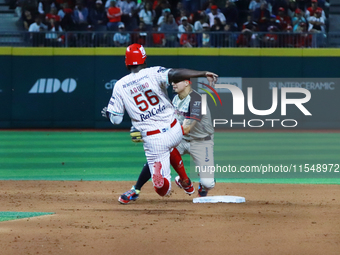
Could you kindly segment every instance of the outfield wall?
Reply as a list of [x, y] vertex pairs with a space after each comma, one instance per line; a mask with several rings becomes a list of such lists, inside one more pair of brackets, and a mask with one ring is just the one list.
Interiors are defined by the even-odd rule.
[[[101, 117], [100, 111], [108, 103], [115, 81], [129, 73], [124, 64], [125, 48], [22, 48], [2, 47], [0, 51], [0, 128], [104, 128], [108, 127], [113, 128], [111, 124]], [[324, 88], [311, 90], [312, 100], [305, 105], [312, 110], [314, 120], [299, 114], [295, 117], [299, 119], [299, 128], [340, 128], [340, 114], [338, 113], [340, 93], [340, 88], [336, 80], [339, 75], [340, 57], [340, 49], [238, 49], [227, 48], [217, 49], [171, 48], [173, 49], [147, 48], [148, 60], [148, 66], [159, 65], [176, 68], [186, 68], [202, 70], [211, 70], [223, 77], [256, 78], [334, 78], [334, 83], [331, 89]], [[272, 96], [267, 84], [254, 87], [254, 104], [259, 109], [269, 107], [268, 102], [264, 102], [263, 96]], [[123, 124], [116, 128], [130, 127], [130, 119], [125, 115]], [[222, 96], [232, 107], [230, 93]], [[255, 118], [247, 111], [244, 119]], [[242, 90], [246, 96], [247, 87], [242, 85]], [[209, 108], [215, 107], [208, 97]]]

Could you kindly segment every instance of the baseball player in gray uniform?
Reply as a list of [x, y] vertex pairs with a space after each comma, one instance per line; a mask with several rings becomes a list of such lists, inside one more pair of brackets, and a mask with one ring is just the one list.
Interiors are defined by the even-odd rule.
[[[201, 95], [196, 91], [191, 88], [191, 80], [184, 80], [182, 81], [172, 83], [174, 91], [178, 93], [174, 98], [172, 102], [175, 109], [175, 116], [176, 118], [182, 126], [184, 135], [180, 144], [176, 148], [181, 155], [186, 154], [190, 154], [196, 166], [200, 166], [200, 169], [206, 169], [210, 166], [214, 166], [213, 146], [214, 146], [213, 138], [214, 130], [212, 124], [210, 111], [207, 106], [207, 115], [201, 115]], [[138, 199], [141, 188], [151, 177], [149, 169], [147, 164], [145, 164], [139, 177], [136, 183], [131, 189], [120, 196], [118, 200], [120, 203], [125, 204]], [[212, 189], [215, 185], [214, 173], [206, 172], [199, 173], [200, 179], [198, 189], [198, 196], [207, 196], [208, 190]], [[183, 188], [180, 181], [180, 177], [178, 175], [175, 179], [175, 183], [181, 188]], [[133, 142], [139, 135], [135, 129], [131, 135]], [[170, 162], [172, 157], [170, 153]], [[172, 164], [174, 168], [177, 167]], [[188, 194], [193, 194], [191, 193], [185, 192]]]

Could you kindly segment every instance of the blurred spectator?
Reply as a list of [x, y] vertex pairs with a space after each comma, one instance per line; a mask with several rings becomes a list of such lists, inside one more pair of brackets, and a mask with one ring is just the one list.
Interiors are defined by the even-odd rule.
[[277, 19], [280, 24], [281, 30], [285, 30], [287, 27], [287, 26], [291, 24], [291, 20], [289, 16], [285, 14], [285, 9], [282, 7], [281, 6], [278, 10], [278, 15], [276, 17], [276, 21]]
[[207, 15], [212, 12], [212, 8], [216, 8], [217, 13], [220, 13], [221, 11], [217, 5], [216, 2], [217, 1], [213, 1], [209, 3], [209, 5], [205, 10], [205, 11]]
[[[267, 8], [272, 15], [273, 10], [273, 6], [277, 0], [262, 0], [265, 1], [267, 4]], [[286, 0], [284, 1], [288, 1], [290, 0]], [[288, 7], [288, 4], [287, 5]]]
[[214, 19], [214, 23], [210, 30], [212, 32], [216, 32], [212, 34], [211, 34], [210, 38], [211, 46], [216, 47], [221, 47], [223, 43], [223, 40], [222, 33], [220, 33], [224, 31], [224, 25], [223, 25], [218, 17], [215, 17]]
[[28, 31], [31, 24], [32, 24], [36, 21], [35, 20], [32, 14], [29, 10], [25, 10], [22, 15], [23, 25], [25, 30]]
[[61, 19], [61, 25], [63, 29], [63, 30], [67, 31], [71, 31], [76, 30], [76, 26], [74, 21], [73, 18], [73, 10], [70, 8], [68, 8], [68, 4], [65, 3], [63, 6], [63, 15], [64, 15]]
[[275, 30], [279, 31], [283, 30], [282, 29], [281, 25], [280, 20], [279, 21], [275, 15], [271, 15], [270, 18], [269, 22], [268, 23], [268, 27], [272, 26], [278, 28]]
[[69, 7], [68, 3], [64, 3], [60, 6], [62, 7], [58, 12], [58, 16], [60, 16], [61, 20], [65, 17], [66, 13], [71, 13], [74, 11], [70, 8]]
[[310, 47], [311, 45], [312, 38], [310, 34], [306, 33], [307, 32], [306, 23], [300, 22], [295, 32], [297, 33], [295, 36], [295, 47], [300, 47], [298, 48], [305, 47]]
[[[139, 12], [143, 9], [145, 9], [146, 3], [149, 2], [151, 4], [150, 0], [139, 0], [137, 1], [136, 10], [139, 15]], [[152, 4], [151, 6], [151, 11], [152, 9]]]
[[313, 17], [315, 12], [318, 10], [321, 11], [321, 15], [325, 21], [326, 19], [325, 13], [322, 8], [318, 7], [318, 1], [316, 0], [311, 0], [311, 7], [307, 8], [307, 9], [305, 14], [308, 21], [309, 17]]
[[188, 27], [187, 25], [185, 28], [187, 33], [182, 33], [180, 39], [180, 45], [184, 47], [195, 47], [197, 45], [196, 36], [193, 32], [193, 27], [190, 23]]
[[242, 32], [237, 39], [236, 45], [238, 46], [236, 47], [251, 47], [251, 42], [252, 32], [248, 29], [243, 29]]
[[159, 28], [157, 25], [154, 25], [153, 30], [152, 36], [153, 42], [153, 46], [158, 47], [160, 47], [165, 46], [166, 42], [165, 36], [164, 33], [159, 33], [157, 32]]
[[202, 40], [202, 47], [209, 47], [211, 46], [210, 41], [210, 27], [208, 23], [205, 23], [201, 26], [203, 27]]
[[61, 36], [63, 35], [57, 32], [63, 32], [63, 31], [58, 21], [55, 20], [53, 16], [52, 18], [48, 19], [48, 29], [46, 30], [50, 31], [50, 33], [46, 33], [45, 38], [45, 46], [50, 47], [59, 47], [61, 46], [63, 41]]
[[142, 21], [141, 20], [138, 28], [133, 31], [136, 32], [132, 34], [132, 42], [140, 44], [144, 46], [150, 46], [148, 41], [147, 38], [148, 35], [146, 26], [144, 22]]
[[172, 14], [170, 14], [167, 18], [166, 22], [161, 24], [159, 31], [163, 32], [165, 35], [166, 42], [165, 45], [167, 47], [173, 47], [177, 46], [177, 37], [178, 27], [176, 23], [174, 23], [174, 18]]
[[268, 33], [264, 35], [266, 36], [263, 37], [263, 42], [265, 47], [270, 47], [270, 48], [279, 46], [278, 45], [278, 35], [276, 34], [278, 31], [277, 27], [273, 26], [268, 27]]
[[[106, 0], [104, 7], [106, 11], [111, 7], [111, 1], [111, 0]], [[121, 0], [112, 0], [113, 1], [115, 1], [115, 6], [119, 8], [120, 8]]]
[[182, 9], [180, 13], [180, 17], [179, 15], [175, 20], [175, 21], [177, 25], [181, 25], [182, 21], [181, 23], [181, 18], [183, 17], [187, 17], [187, 11], [184, 9]]
[[77, 4], [74, 9], [73, 16], [74, 22], [76, 26], [76, 29], [80, 31], [84, 31], [87, 30], [88, 24], [88, 10], [84, 5], [82, 1], [83, 0], [78, 0], [77, 3]]
[[297, 25], [296, 29], [293, 29], [293, 32], [298, 33], [300, 33], [307, 32], [306, 23], [302, 22], [301, 22], [298, 24]]
[[213, 31], [222, 31], [224, 30], [223, 26], [224, 27], [221, 21], [217, 16], [216, 18], [215, 16], [214, 21], [213, 25], [212, 25], [210, 30]]
[[46, 23], [47, 23], [52, 19], [53, 19], [57, 22], [60, 22], [61, 21], [61, 17], [57, 14], [58, 12], [56, 7], [51, 7], [50, 13], [47, 13], [45, 17]]
[[50, 0], [41, 0], [40, 2], [39, 0], [38, 7], [38, 13], [44, 17], [46, 13], [49, 13], [52, 7], [56, 7], [55, 3]]
[[329, 0], [318, 0], [318, 6], [324, 10], [324, 9], [329, 7], [330, 5]]
[[102, 0], [96, 0], [95, 4], [96, 2], [95, 8], [89, 10], [89, 23], [93, 28], [96, 31], [104, 31], [106, 30], [107, 16], [103, 4]]
[[249, 9], [252, 13], [253, 12], [257, 9], [260, 8], [263, 1], [259, 0], [251, 0], [251, 2], [249, 4]]
[[[243, 28], [250, 27], [257, 31], [266, 31], [268, 46], [275, 47], [268, 41], [273, 41], [274, 31], [281, 31], [288, 34], [294, 31], [294, 38], [297, 31], [304, 29], [304, 33], [313, 32], [313, 36], [306, 39], [307, 43], [303, 44], [302, 40], [293, 40], [279, 35], [276, 39], [277, 45], [282, 45], [304, 47], [318, 47], [324, 45], [324, 38], [320, 39], [317, 34], [324, 34], [326, 27], [325, 11], [320, 7], [325, 0], [250, 0], [246, 1], [234, 0], [178, 0], [174, 1], [160, 0], [115, 0], [115, 7], [119, 9], [122, 14], [127, 10], [127, 20], [125, 24], [125, 31], [134, 31], [139, 33], [131, 34], [133, 42], [152, 45], [150, 39], [154, 40], [154, 35], [144, 36], [144, 32], [152, 30], [152, 25], [158, 22], [166, 26], [159, 26], [159, 33], [155, 36], [158, 46], [166, 42], [166, 46], [187, 45], [195, 46], [229, 47], [233, 45], [234, 38], [230, 38], [230, 34], [235, 30], [235, 24]], [[46, 35], [45, 45], [60, 45], [60, 42], [56, 44], [52, 42], [55, 38], [49, 38], [54, 30], [59, 31], [59, 26], [64, 31], [81, 30], [86, 31], [90, 24], [94, 30], [107, 30], [106, 26], [110, 13], [103, 10], [103, 0], [84, 0], [80, 2], [76, 0], [34, 0], [39, 2], [33, 6], [32, 10], [38, 10], [43, 22], [49, 26]], [[23, 8], [22, 18], [24, 29], [28, 30], [34, 19], [33, 12]], [[191, 9], [182, 7], [190, 2], [198, 5], [204, 1], [204, 11], [187, 12]], [[122, 17], [113, 12], [110, 21], [116, 24], [112, 25], [113, 30], [117, 31]], [[189, 30], [195, 32], [195, 43], [190, 43]], [[253, 16], [247, 16], [247, 21], [243, 23], [249, 10], [257, 6], [261, 6], [252, 12]], [[297, 6], [303, 6], [311, 2], [311, 7], [307, 8], [306, 14]], [[214, 34], [207, 36], [208, 27], [203, 28], [204, 23], [208, 23]], [[277, 14], [274, 19], [270, 14], [270, 2], [273, 7], [273, 14]], [[177, 36], [173, 39], [173, 29], [178, 25]], [[208, 43], [203, 44], [203, 34], [205, 34]], [[68, 5], [72, 6], [77, 1], [77, 5], [73, 11]], [[248, 38], [246, 29], [241, 37]], [[164, 14], [156, 19], [156, 12]], [[219, 17], [220, 22], [215, 23], [214, 17]], [[178, 21], [170, 17], [173, 12]], [[55, 6], [63, 6], [58, 12]], [[237, 46], [241, 45], [239, 35]], [[168, 24], [167, 20], [172, 20], [173, 24]], [[100, 33], [92, 33], [91, 36], [96, 36]], [[217, 5], [222, 7], [225, 2], [224, 6], [220, 11]], [[106, 0], [106, 4], [110, 4], [111, 0]], [[20, 4], [23, 0], [15, 0]], [[137, 27], [137, 20], [141, 25]], [[275, 27], [268, 31], [268, 27]], [[51, 33], [47, 36], [49, 29]], [[111, 36], [111, 45], [113, 45]], [[85, 6], [89, 7], [88, 11]]]
[[222, 46], [225, 47], [234, 47], [236, 46], [236, 42], [237, 36], [235, 33], [232, 33], [237, 31], [237, 27], [233, 24], [235, 23], [227, 23], [224, 27], [224, 34], [222, 34]]
[[22, 17], [24, 9], [25, 11], [26, 9], [21, 6], [23, 6], [23, 2], [22, 0], [18, 0], [17, 2], [16, 0], [16, 5], [12, 7], [15, 8], [14, 13], [15, 11], [15, 16], [20, 18], [21, 17]]
[[131, 0], [123, 0], [125, 1], [121, 1], [119, 6], [122, 12], [121, 21], [125, 24], [127, 31], [131, 31], [137, 27], [137, 19], [135, 15], [136, 15], [138, 10], [135, 2]]
[[297, 29], [297, 28], [301, 22], [306, 23], [307, 23], [305, 18], [303, 17], [301, 9], [296, 9], [295, 11], [295, 15], [292, 19], [292, 24], [294, 33]]
[[150, 31], [152, 30], [153, 22], [154, 16], [155, 18], [155, 13], [153, 9], [152, 11], [152, 7], [151, 2], [147, 2], [144, 7], [144, 8], [140, 10], [139, 14], [140, 22], [143, 22], [145, 25], [147, 30]]
[[122, 12], [120, 8], [118, 7], [116, 7], [116, 1], [112, 0], [110, 2], [110, 6], [107, 11], [107, 17], [109, 21], [107, 24], [107, 29], [110, 31], [117, 31], [118, 29], [118, 25], [121, 24], [121, 20]]
[[196, 20], [194, 24], [194, 30], [196, 33], [197, 46], [200, 47], [202, 46], [202, 33], [204, 29], [203, 28], [203, 24], [207, 24], [207, 17], [204, 11], [197, 11], [195, 15], [194, 20]]
[[243, 22], [242, 29], [242, 30], [246, 29], [247, 26], [248, 28], [248, 29], [252, 30], [253, 26], [255, 26], [255, 30], [256, 30], [258, 25], [254, 20], [253, 22], [252, 16], [251, 14], [247, 16], [247, 20], [244, 24]]
[[231, 23], [235, 25], [237, 28], [239, 14], [238, 10], [233, 1], [227, 0], [225, 6], [226, 7], [222, 9], [222, 13], [223, 13], [226, 19], [226, 24]]
[[167, 0], [160, 0], [158, 1], [154, 1], [154, 4], [153, 8], [155, 12], [154, 25], [158, 24], [159, 17], [160, 18], [163, 14], [163, 10], [168, 9], [170, 14], [170, 5]]
[[322, 11], [319, 9], [318, 8], [315, 12], [313, 17], [309, 17], [308, 21], [309, 23], [308, 31], [313, 33], [312, 38], [312, 45], [310, 45], [314, 48], [320, 47], [324, 47], [326, 42], [326, 34], [324, 34], [325, 32], [325, 20], [322, 16]]
[[198, 15], [198, 17], [196, 21], [194, 23], [194, 31], [197, 32], [202, 32], [203, 30], [203, 24], [206, 23], [207, 25], [207, 17], [204, 11], [201, 11]]
[[253, 20], [258, 24], [259, 30], [260, 31], [267, 31], [268, 24], [270, 17], [270, 13], [268, 9], [267, 11], [267, 5], [264, 1], [264, 3], [262, 3], [260, 8], [258, 8], [254, 11]]
[[302, 9], [300, 10], [305, 11], [307, 7], [307, 2], [311, 2], [308, 0], [298, 0], [296, 1], [297, 5], [297, 8]]
[[289, 4], [288, 6], [289, 0], [275, 0], [273, 4], [272, 10], [272, 14], [273, 14], [277, 16], [279, 11], [279, 7], [280, 9], [281, 7], [285, 9], [286, 10], [288, 10]]
[[38, 16], [35, 18], [35, 22], [31, 24], [29, 28], [29, 32], [36, 32], [45, 31], [47, 30], [47, 26], [46, 25], [42, 23], [42, 20], [40, 16]]
[[242, 31], [242, 32], [237, 39], [236, 43], [237, 45], [237, 47], [257, 47], [259, 46], [258, 39], [258, 35], [255, 33], [254, 33], [256, 30], [256, 26], [253, 25], [253, 23], [248, 23]]
[[284, 44], [279, 46], [288, 47], [294, 47], [295, 37], [296, 36], [292, 33], [293, 27], [291, 25], [287, 25], [286, 29], [282, 32], [286, 32], [285, 33], [284, 35], [283, 33], [282, 44]]
[[130, 34], [125, 31], [125, 27], [123, 23], [122, 23], [118, 26], [119, 30], [117, 33], [116, 32], [113, 38], [115, 48], [116, 47], [127, 47], [130, 43], [131, 41]]
[[195, 0], [182, 0], [182, 2], [184, 9], [188, 11], [189, 13], [196, 12], [199, 8], [199, 1]]
[[328, 0], [318, 0], [318, 6], [322, 8], [324, 11], [325, 8], [329, 8], [330, 6], [330, 1]]
[[[160, 26], [164, 23], [165, 23], [167, 19], [171, 14], [170, 8], [166, 8], [162, 10], [162, 16], [159, 17], [157, 23], [158, 26]], [[175, 23], [175, 21], [173, 18], [173, 22]]]
[[183, 5], [181, 1], [179, 1], [176, 6], [176, 8], [174, 8], [173, 12], [172, 12], [174, 16], [174, 17], [176, 21], [179, 16], [180, 19], [181, 15], [181, 11], [184, 10]]
[[295, 12], [297, 8], [297, 5], [295, 0], [290, 0], [289, 3], [288, 11], [287, 12], [288, 16], [292, 19], [295, 15]]
[[218, 7], [216, 5], [212, 5], [211, 7], [211, 11], [208, 15], [209, 21], [211, 28], [214, 24], [214, 20], [216, 17], [219, 18], [219, 19], [222, 24], [226, 24], [226, 19], [223, 13], [217, 11]]
[[210, 8], [212, 5], [216, 5], [216, 4], [215, 0], [209, 0], [205, 1], [202, 5], [202, 8], [200, 9], [205, 10], [206, 10], [206, 14], [208, 14], [210, 12]]
[[[188, 22], [188, 18], [185, 16], [181, 18], [181, 22], [182, 24], [178, 26], [178, 32], [179, 30], [178, 37], [180, 40], [182, 33], [189, 31], [189, 30], [193, 32], [195, 32], [193, 25], [192, 25]], [[189, 28], [190, 26], [190, 29]]]
[[322, 10], [317, 10], [314, 12], [314, 16], [308, 18], [309, 25], [308, 30], [310, 32], [325, 32], [325, 20], [322, 16]]
[[[94, 8], [89, 9], [89, 16], [88, 20], [90, 25], [89, 26], [90, 29], [94, 31], [107, 31], [107, 21], [108, 23], [107, 13], [103, 4], [102, 0], [96, 0]], [[104, 46], [106, 39], [105, 41], [106, 34], [102, 33], [93, 33], [93, 37], [92, 38], [94, 46], [97, 47]]]
[[45, 35], [42, 33], [36, 33], [38, 32], [42, 32], [47, 30], [47, 26], [42, 23], [42, 20], [40, 16], [38, 16], [35, 18], [35, 22], [31, 24], [28, 31], [31, 32], [32, 32], [30, 36], [31, 38], [32, 44], [34, 47], [39, 46], [44, 46], [44, 39]]

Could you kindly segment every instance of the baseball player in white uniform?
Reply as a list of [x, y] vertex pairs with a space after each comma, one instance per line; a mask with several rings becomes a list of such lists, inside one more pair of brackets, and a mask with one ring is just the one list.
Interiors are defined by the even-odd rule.
[[[175, 114], [176, 118], [183, 127], [184, 133], [183, 139], [176, 149], [181, 155], [186, 154], [190, 154], [196, 166], [200, 166], [202, 169], [206, 169], [210, 166], [214, 166], [213, 145], [214, 147], [213, 137], [214, 131], [211, 120], [210, 110], [207, 107], [207, 115], [201, 115], [201, 95], [191, 88], [191, 84], [190, 80], [185, 80], [173, 84], [174, 91], [178, 93], [174, 98], [172, 102], [175, 109]], [[147, 164], [145, 164], [136, 184], [131, 189], [120, 196], [118, 200], [120, 203], [125, 204], [138, 199], [141, 188], [151, 177], [149, 169]], [[200, 172], [200, 180], [198, 188], [198, 196], [206, 196], [209, 190], [215, 186], [214, 174], [209, 172]], [[175, 182], [181, 189], [183, 186], [178, 175], [175, 179]], [[139, 134], [135, 131], [131, 135], [133, 140]], [[174, 157], [173, 151], [170, 155], [171, 164], [173, 162], [172, 157]], [[172, 164], [176, 171], [177, 164]], [[189, 195], [193, 193], [185, 192]]]
[[[157, 193], [161, 196], [167, 195], [171, 190], [170, 161], [170, 151], [181, 142], [183, 135], [181, 126], [175, 117], [175, 112], [167, 93], [167, 87], [173, 82], [198, 77], [206, 77], [211, 85], [215, 83], [218, 76], [213, 73], [205, 71], [198, 71], [186, 69], [168, 69], [160, 66], [147, 68], [146, 63], [146, 53], [142, 45], [136, 44], [132, 44], [126, 48], [125, 64], [131, 73], [118, 80], [113, 89], [113, 92], [105, 113], [113, 124], [121, 124], [125, 109], [132, 120], [132, 125], [140, 131], [143, 137], [145, 154], [152, 178], [153, 185]], [[192, 185], [189, 179], [184, 185]]]

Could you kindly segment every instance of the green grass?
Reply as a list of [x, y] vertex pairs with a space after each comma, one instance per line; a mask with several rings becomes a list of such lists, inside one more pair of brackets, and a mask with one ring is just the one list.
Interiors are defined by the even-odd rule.
[[46, 215], [50, 215], [55, 213], [51, 212], [16, 212], [4, 211], [0, 211], [0, 222], [5, 221], [19, 219], [33, 217], [41, 216]]
[[[91, 132], [75, 131], [69, 132], [5, 131], [0, 131], [0, 180], [7, 180], [136, 180], [143, 165], [146, 161], [142, 144], [135, 144], [130, 141], [129, 132]], [[224, 165], [230, 164], [239, 167], [243, 165], [278, 164], [288, 165], [293, 164], [297, 165], [306, 164], [340, 164], [340, 133], [274, 133], [228, 132], [215, 134], [215, 164]], [[316, 175], [312, 179], [304, 173], [299, 175], [272, 179], [259, 179], [250, 175], [229, 179], [227, 175], [218, 175], [217, 181], [232, 182], [281, 183], [340, 183], [340, 172], [336, 178], [322, 175]], [[190, 165], [190, 157], [186, 155], [182, 158], [186, 167]]]

